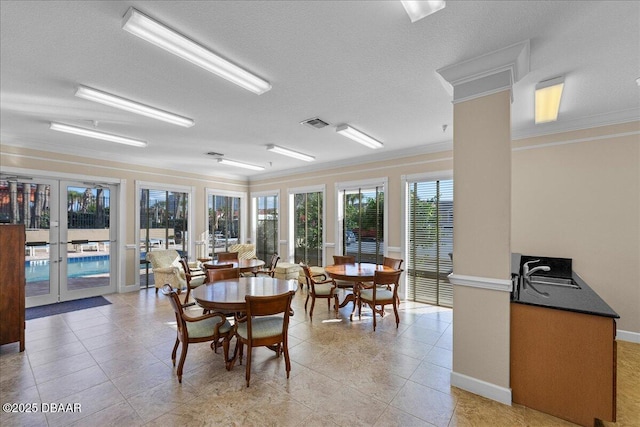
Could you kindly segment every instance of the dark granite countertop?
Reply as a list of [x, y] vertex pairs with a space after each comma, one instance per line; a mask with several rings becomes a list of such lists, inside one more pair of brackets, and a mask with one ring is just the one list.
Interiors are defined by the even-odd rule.
[[531, 290], [524, 290], [520, 289], [520, 292], [516, 292], [515, 285], [520, 274], [520, 270], [521, 254], [512, 254], [512, 277], [514, 277], [514, 290], [511, 295], [512, 302], [516, 303], [532, 305], [595, 315], [615, 318], [619, 318], [618, 314], [572, 270], [572, 278], [581, 288], [577, 289], [567, 287], [549, 286], [544, 287], [544, 291], [548, 293], [548, 297], [542, 296]]

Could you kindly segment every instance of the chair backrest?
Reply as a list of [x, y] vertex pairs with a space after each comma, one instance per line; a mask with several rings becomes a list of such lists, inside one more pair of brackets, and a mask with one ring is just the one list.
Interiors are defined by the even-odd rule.
[[313, 287], [314, 283], [315, 285], [315, 280], [314, 280], [309, 266], [308, 265], [301, 262], [300, 264], [299, 264], [304, 273], [306, 279], [307, 285]]
[[277, 253], [274, 253], [271, 258], [269, 266], [269, 271], [275, 271], [275, 269], [280, 258]]
[[374, 289], [379, 285], [394, 285], [394, 293], [396, 293], [399, 285], [399, 280], [403, 270], [388, 271], [384, 271], [376, 270], [374, 274]]
[[190, 269], [187, 262], [184, 258], [179, 258], [179, 262], [185, 274], [186, 282], [187, 280], [187, 285], [189, 285], [191, 280], [192, 275], [191, 274]]
[[206, 274], [206, 279], [205, 283], [211, 283], [224, 280], [236, 279], [240, 277], [239, 268], [218, 268], [216, 269], [207, 269]]
[[295, 294], [295, 291], [290, 291], [286, 293], [272, 296], [258, 296], [246, 295], [245, 298], [247, 305], [247, 316], [250, 328], [251, 317], [267, 316], [284, 313], [284, 320], [285, 325], [288, 324], [291, 308], [291, 303], [292, 299]]
[[168, 295], [170, 303], [175, 313], [178, 332], [183, 336], [186, 332], [186, 328], [185, 321], [183, 317], [184, 311], [176, 290], [170, 285], [166, 283], [162, 289], [163, 294]]
[[398, 259], [386, 257], [384, 257], [383, 260], [383, 265], [394, 269], [395, 270], [400, 270], [403, 261], [402, 259]]
[[238, 252], [221, 252], [217, 254], [218, 260], [219, 261], [236, 261], [239, 259], [238, 256]]
[[350, 264], [354, 264], [355, 262], [355, 256], [345, 255], [333, 255], [334, 263], [336, 265]]

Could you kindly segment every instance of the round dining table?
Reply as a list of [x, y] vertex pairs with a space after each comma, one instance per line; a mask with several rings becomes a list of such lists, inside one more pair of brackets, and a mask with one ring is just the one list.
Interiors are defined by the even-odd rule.
[[258, 259], [238, 259], [240, 260], [228, 261], [223, 261], [213, 260], [202, 263], [206, 269], [208, 264], [214, 267], [220, 265], [232, 264], [234, 268], [238, 268], [242, 273], [247, 272], [252, 272], [265, 265], [265, 261]]
[[[237, 279], [218, 281], [202, 285], [194, 289], [192, 294], [197, 304], [205, 309], [213, 312], [234, 313], [241, 313], [246, 312], [246, 296], [272, 296], [284, 294], [290, 291], [296, 291], [298, 287], [296, 280], [286, 279], [280, 279], [267, 277], [241, 277]], [[231, 370], [236, 362], [238, 354], [236, 345], [233, 355], [229, 360], [225, 361], [226, 369]], [[272, 350], [277, 351], [273, 347]]]
[[205, 309], [213, 311], [240, 312], [246, 311], [246, 305], [245, 296], [249, 295], [254, 296], [271, 296], [278, 295], [297, 290], [298, 283], [294, 280], [273, 278], [266, 276], [258, 277], [241, 277], [237, 279], [218, 281], [202, 285], [193, 290], [192, 294], [196, 302]]
[[325, 273], [333, 279], [337, 280], [350, 281], [354, 283], [353, 293], [347, 294], [342, 302], [339, 306], [341, 308], [346, 306], [349, 302], [353, 302], [353, 307], [351, 319], [356, 306], [358, 290], [362, 283], [367, 282], [372, 282], [376, 271], [382, 271], [387, 272], [396, 271], [392, 268], [384, 265], [369, 263], [353, 263], [351, 264], [345, 264], [331, 265], [324, 267]]

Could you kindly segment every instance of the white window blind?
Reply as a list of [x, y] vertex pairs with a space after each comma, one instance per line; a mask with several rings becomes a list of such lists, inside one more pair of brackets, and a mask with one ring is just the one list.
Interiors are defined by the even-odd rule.
[[452, 271], [453, 243], [453, 180], [449, 180], [421, 182], [408, 182], [408, 232], [407, 288], [409, 300], [450, 307], [453, 305], [453, 289], [446, 276]]

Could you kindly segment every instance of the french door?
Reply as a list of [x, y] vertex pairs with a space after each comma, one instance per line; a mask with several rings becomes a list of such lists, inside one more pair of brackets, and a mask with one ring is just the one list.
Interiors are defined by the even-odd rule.
[[26, 286], [26, 305], [29, 307], [111, 293], [116, 290], [114, 269], [116, 256], [114, 217], [116, 212], [114, 204], [117, 186], [37, 178], [18, 177], [0, 180], [0, 221], [25, 225], [26, 231], [25, 260]]

